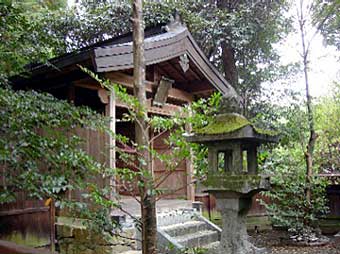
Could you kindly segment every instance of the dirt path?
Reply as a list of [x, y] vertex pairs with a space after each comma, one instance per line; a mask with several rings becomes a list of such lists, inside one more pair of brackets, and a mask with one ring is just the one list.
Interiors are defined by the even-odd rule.
[[285, 244], [287, 236], [284, 232], [276, 231], [266, 232], [252, 235], [251, 240], [256, 246], [261, 247], [265, 247], [269, 249], [271, 254], [340, 254], [340, 237], [334, 237], [330, 236], [330, 241], [327, 245], [323, 246], [313, 247], [304, 247], [288, 246]]
[[338, 243], [338, 247], [334, 246], [331, 245], [319, 247], [291, 247], [286, 246], [280, 247], [272, 247], [271, 252], [271, 254], [340, 254], [340, 243]]

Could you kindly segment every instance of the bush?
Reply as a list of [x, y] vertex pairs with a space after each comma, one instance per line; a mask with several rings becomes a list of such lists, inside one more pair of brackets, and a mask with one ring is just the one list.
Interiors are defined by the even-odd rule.
[[325, 193], [326, 181], [316, 176], [313, 177], [311, 189], [312, 191], [312, 199], [310, 205], [306, 200], [305, 194], [306, 188], [306, 184], [305, 163], [303, 154], [299, 147], [292, 147], [288, 148], [283, 146], [279, 146], [273, 150], [263, 167], [265, 173], [271, 174], [271, 180], [273, 187], [270, 191], [264, 194], [271, 198], [271, 203], [265, 204], [271, 218], [273, 225], [287, 228], [295, 233], [302, 234], [308, 228], [318, 229], [318, 219], [326, 214], [328, 210], [326, 203], [327, 203]]
[[22, 192], [27, 193], [29, 197], [40, 199], [53, 198], [57, 201], [62, 198], [61, 193], [74, 190], [82, 190], [86, 188], [87, 180], [95, 177], [103, 167], [80, 148], [81, 140], [73, 131], [77, 128], [89, 128], [99, 130], [107, 126], [106, 119], [100, 116], [88, 108], [80, 107], [75, 107], [65, 101], [60, 101], [50, 95], [35, 92], [15, 91], [0, 87], [0, 147], [1, 185], [0, 204], [15, 201], [15, 192]]

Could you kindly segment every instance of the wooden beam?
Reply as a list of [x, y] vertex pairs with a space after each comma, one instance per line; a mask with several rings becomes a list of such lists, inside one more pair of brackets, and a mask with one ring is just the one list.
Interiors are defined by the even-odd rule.
[[96, 81], [92, 80], [84, 79], [85, 80], [80, 80], [73, 82], [74, 86], [79, 87], [80, 87], [92, 90], [97, 90], [101, 89], [101, 87]]
[[107, 90], [106, 90], [102, 88], [97, 91], [97, 92], [101, 102], [104, 104], [108, 104], [110, 101], [110, 99], [108, 95]]
[[169, 90], [169, 94], [168, 97], [175, 100], [186, 102], [192, 102], [194, 99], [193, 95], [185, 91], [176, 88], [172, 88]]
[[151, 104], [151, 100], [149, 99], [147, 103], [148, 103], [148, 107], [147, 108], [149, 113], [163, 115], [168, 116], [172, 116], [181, 109], [181, 106], [173, 105], [175, 104], [170, 104], [168, 103], [164, 104], [162, 108], [152, 106]]
[[37, 89], [45, 91], [49, 91], [49, 90], [62, 88], [68, 86], [72, 83], [78, 80], [83, 79], [87, 77], [85, 73], [79, 70], [75, 70], [69, 73], [59, 72], [54, 73], [57, 74], [52, 76], [46, 74], [46, 75], [34, 77], [26, 79], [21, 82], [12, 84], [16, 88], [24, 88], [24, 87]]
[[[120, 72], [107, 72], [109, 73], [105, 73], [104, 76], [112, 81], [112, 82], [117, 83], [129, 88], [133, 88], [133, 76], [128, 75]], [[152, 92], [152, 87], [154, 83], [146, 80], [145, 83], [147, 92]]]
[[159, 71], [162, 77], [163, 76], [171, 77], [171, 76], [167, 71], [163, 69], [161, 65], [159, 63], [158, 68]]
[[0, 217], [4, 216], [19, 215], [24, 214], [39, 213], [44, 212], [48, 212], [50, 208], [48, 207], [36, 207], [32, 208], [16, 209], [13, 210], [5, 211], [0, 211]]
[[196, 72], [191, 66], [188, 71], [190, 71], [197, 80], [201, 80], [205, 78], [203, 76], [203, 78], [197, 73]]
[[214, 93], [212, 92], [217, 92], [217, 90], [212, 88], [210, 89], [208, 89], [198, 90], [194, 92], [191, 93], [194, 95], [208, 95]]
[[[132, 76], [122, 73], [114, 72], [110, 72], [112, 73], [107, 73], [106, 72], [105, 77], [109, 79], [113, 82], [123, 85], [125, 87], [133, 89], [133, 80]], [[185, 91], [175, 88], [170, 88], [169, 91], [168, 98], [182, 102], [191, 102], [195, 99], [194, 98], [193, 94], [191, 94]], [[74, 86], [94, 90], [98, 90], [103, 89], [98, 82], [95, 81], [90, 79], [82, 79], [77, 81], [73, 82]], [[156, 90], [157, 86], [157, 85], [150, 81], [146, 81], [147, 83], [146, 91], [149, 93], [153, 93], [153, 86]]]
[[183, 70], [181, 69], [176, 68], [176, 65], [174, 64], [168, 63], [166, 66], [166, 67], [172, 69], [175, 73], [179, 73], [178, 74], [184, 81], [188, 79], [187, 78], [183, 72]]
[[[113, 82], [115, 82], [129, 88], [133, 88], [133, 77], [129, 75], [123, 73], [117, 72], [108, 72], [110, 73], [105, 73], [105, 77], [109, 79]], [[170, 88], [172, 89], [169, 89], [168, 97], [171, 99], [177, 100], [183, 102], [192, 102], [194, 98], [191, 94], [185, 91], [178, 89], [174, 88]], [[157, 84], [154, 84], [156, 83], [150, 81], [146, 81], [146, 90], [149, 94], [153, 92], [153, 87], [157, 88]]]
[[[181, 106], [176, 105], [168, 103], [167, 103], [161, 108], [152, 106], [152, 101], [153, 100], [149, 99], [147, 101], [147, 109], [148, 113], [161, 115], [168, 116], [172, 116], [182, 108]], [[117, 99], [116, 101], [116, 105], [117, 107], [128, 108], [128, 107], [129, 106], [122, 102]]]
[[[195, 78], [196, 80], [200, 80], [205, 79], [205, 77], [200, 75], [195, 71], [194, 67], [195, 67], [193, 62], [191, 60], [191, 64], [189, 69], [187, 70], [192, 73], [192, 74]], [[179, 65], [179, 59], [173, 59], [169, 61], [174, 65], [174, 66], [176, 69], [180, 69], [176, 67], [178, 66], [176, 65]]]
[[189, 81], [191, 82], [186, 82], [181, 85], [188, 87], [186, 88], [189, 89], [191, 94], [194, 95], [208, 93], [210, 93], [214, 91], [219, 91], [214, 87], [207, 81]]

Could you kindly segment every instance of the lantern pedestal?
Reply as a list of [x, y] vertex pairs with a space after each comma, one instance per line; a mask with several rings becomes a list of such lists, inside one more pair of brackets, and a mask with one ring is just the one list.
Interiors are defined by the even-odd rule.
[[206, 182], [207, 186], [206, 191], [214, 195], [217, 203], [217, 208], [220, 212], [222, 217], [222, 231], [220, 244], [213, 252], [217, 254], [253, 254], [267, 253], [265, 249], [258, 248], [249, 242], [246, 226], [246, 216], [252, 204], [252, 197], [259, 192], [270, 188], [269, 178], [264, 176], [254, 175], [220, 175], [209, 176]]

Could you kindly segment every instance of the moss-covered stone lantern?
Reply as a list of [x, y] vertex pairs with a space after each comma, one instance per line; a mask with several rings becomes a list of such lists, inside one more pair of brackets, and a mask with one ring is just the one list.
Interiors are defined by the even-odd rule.
[[222, 230], [220, 246], [214, 251], [217, 253], [240, 254], [249, 253], [264, 253], [265, 251], [257, 248], [248, 241], [245, 222], [246, 215], [251, 206], [252, 198], [256, 193], [270, 188], [269, 177], [258, 174], [257, 165], [257, 147], [264, 142], [276, 142], [275, 134], [269, 131], [260, 130], [254, 126], [242, 115], [235, 113], [222, 113], [213, 118], [205, 127], [195, 130], [193, 135], [187, 137], [187, 139], [192, 142], [205, 144], [208, 148], [208, 171], [206, 180], [203, 183], [203, 191], [209, 192], [215, 196], [217, 203], [217, 209], [220, 210], [222, 217]]

